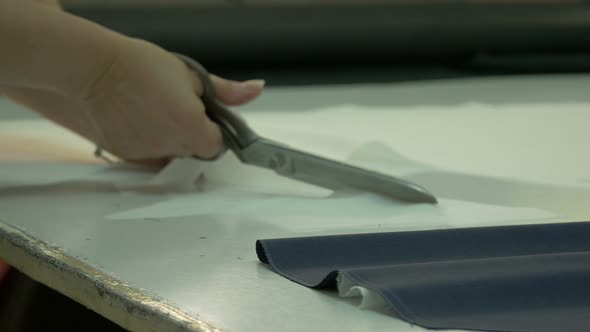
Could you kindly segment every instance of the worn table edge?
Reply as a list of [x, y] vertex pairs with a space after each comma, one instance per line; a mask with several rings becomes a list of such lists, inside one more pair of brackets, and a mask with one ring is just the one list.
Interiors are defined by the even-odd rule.
[[116, 278], [108, 275], [80, 260], [67, 254], [62, 250], [37, 239], [23, 231], [0, 220], [0, 258], [15, 268], [37, 281], [55, 290], [72, 299], [130, 331], [211, 332], [222, 331], [202, 320], [143, 290], [135, 288]]

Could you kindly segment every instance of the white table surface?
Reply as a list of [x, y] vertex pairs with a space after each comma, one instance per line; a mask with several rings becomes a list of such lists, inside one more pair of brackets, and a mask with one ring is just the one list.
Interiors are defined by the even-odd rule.
[[[334, 292], [311, 290], [282, 278], [257, 261], [254, 246], [256, 239], [298, 236], [538, 222], [590, 220], [590, 157], [588, 153], [590, 114], [590, 75], [476, 79], [384, 85], [269, 89], [263, 98], [243, 111], [251, 125], [267, 136], [341, 160], [360, 150], [369, 154], [352, 161], [402, 175], [431, 189], [441, 198], [504, 207], [514, 216], [474, 218], [470, 220], [411, 220], [416, 209], [398, 206], [402, 214], [377, 221], [368, 209], [366, 218], [341, 215], [334, 211], [335, 217], [290, 212], [290, 217], [274, 210], [272, 218], [259, 213], [246, 216], [223, 214], [199, 215], [198, 209], [190, 206], [190, 199], [199, 202], [200, 193], [142, 193], [121, 191], [114, 183], [152, 178], [149, 172], [105, 166], [91, 157], [92, 145], [50, 124], [30, 117], [24, 119], [14, 105], [0, 101], [6, 119], [0, 126], [0, 257], [39, 281], [62, 292], [128, 329], [178, 331], [417, 331], [421, 329], [385, 314], [357, 308], [357, 300], [342, 299]], [[261, 190], [261, 182], [272, 192], [303, 193], [307, 189], [250, 168], [243, 168], [245, 177], [224, 173], [228, 168], [242, 170], [229, 160], [219, 169], [212, 171], [211, 178]], [[539, 220], [520, 217], [532, 215], [528, 209], [540, 212]], [[322, 195], [310, 189], [308, 195]]]

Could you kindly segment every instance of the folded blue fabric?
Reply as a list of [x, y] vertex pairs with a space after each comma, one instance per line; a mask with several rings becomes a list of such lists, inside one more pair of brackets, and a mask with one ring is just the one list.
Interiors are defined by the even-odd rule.
[[359, 285], [373, 290], [380, 294], [393, 311], [406, 321], [428, 328], [443, 329], [461, 329], [487, 331], [567, 332], [590, 331], [590, 222], [473, 228], [439, 230], [258, 240], [255, 247], [260, 261], [271, 265], [278, 274], [303, 285], [316, 288], [335, 287], [337, 273], [344, 274]]

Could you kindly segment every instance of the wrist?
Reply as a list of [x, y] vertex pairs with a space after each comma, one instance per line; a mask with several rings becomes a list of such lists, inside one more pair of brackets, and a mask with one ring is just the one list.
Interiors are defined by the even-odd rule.
[[121, 35], [114, 35], [104, 42], [109, 46], [101, 51], [101, 55], [92, 58], [81, 64], [83, 71], [64, 88], [64, 93], [70, 96], [83, 100], [90, 100], [98, 96], [116, 92], [120, 93], [125, 90], [129, 81], [143, 74], [137, 68], [137, 64], [142, 62], [143, 57], [154, 49], [156, 46], [146, 41]]
[[68, 74], [61, 77], [61, 81], [56, 82], [56, 88], [65, 95], [81, 99], [88, 99], [93, 93], [95, 86], [107, 76], [124, 52], [124, 48], [128, 47], [127, 44], [130, 38], [119, 34], [102, 27], [98, 27], [103, 31], [96, 31], [90, 35], [91, 41], [89, 49], [81, 51], [77, 56], [75, 63]]
[[58, 87], [61, 92], [68, 96], [84, 100], [88, 99], [92, 96], [97, 85], [105, 80], [123, 55], [127, 42], [128, 38], [124, 36], [111, 33], [98, 38], [100, 38], [93, 47], [94, 49], [91, 56], [81, 56], [74, 69], [71, 74], [70, 78], [61, 82]]

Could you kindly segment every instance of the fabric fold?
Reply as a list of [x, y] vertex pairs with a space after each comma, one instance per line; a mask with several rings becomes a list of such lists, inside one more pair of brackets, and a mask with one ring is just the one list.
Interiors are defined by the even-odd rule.
[[441, 328], [494, 331], [587, 331], [590, 323], [590, 222], [469, 228], [404, 232], [259, 240], [256, 245], [259, 261], [269, 264], [278, 274], [303, 285], [316, 288], [335, 287], [338, 274], [364, 288], [381, 295], [392, 312], [408, 322], [429, 328]]

